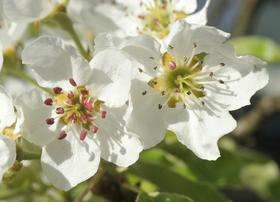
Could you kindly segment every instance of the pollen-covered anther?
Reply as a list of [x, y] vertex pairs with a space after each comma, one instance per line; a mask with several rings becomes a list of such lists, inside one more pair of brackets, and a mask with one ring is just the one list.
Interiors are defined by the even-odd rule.
[[92, 131], [95, 135], [97, 133], [98, 129], [98, 127], [97, 126], [93, 126], [92, 129]]
[[70, 84], [75, 87], [77, 86], [77, 84], [73, 78], [70, 78], [69, 81]]
[[80, 139], [81, 141], [85, 140], [86, 137], [88, 132], [86, 131], [88, 130], [82, 130], [80, 133]]
[[60, 107], [56, 108], [56, 114], [60, 114], [58, 115], [64, 114], [64, 108], [63, 107]]
[[55, 87], [54, 86], [53, 91], [55, 94], [59, 94], [64, 90], [60, 87]]
[[107, 117], [107, 111], [102, 111], [101, 114], [101, 118], [104, 119]]
[[67, 137], [67, 133], [65, 131], [61, 131], [58, 137], [59, 140], [62, 140], [66, 138]]
[[44, 102], [44, 104], [48, 106], [52, 106], [53, 104], [53, 100], [51, 98], [47, 98]]
[[47, 117], [46, 122], [48, 125], [53, 125], [54, 123], [54, 118], [48, 118]]
[[90, 101], [89, 101], [85, 103], [84, 106], [89, 112], [92, 112], [94, 108], [94, 104]]
[[77, 115], [75, 114], [77, 113], [72, 113], [69, 118], [69, 119], [73, 124], [77, 123], [78, 119]]

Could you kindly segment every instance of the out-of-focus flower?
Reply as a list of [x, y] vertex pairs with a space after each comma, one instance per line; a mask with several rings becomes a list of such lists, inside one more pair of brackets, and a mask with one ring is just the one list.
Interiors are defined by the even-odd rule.
[[0, 98], [1, 102], [0, 115], [0, 151], [1, 155], [0, 156], [0, 181], [2, 181], [2, 178], [5, 172], [10, 168], [11, 168], [14, 163], [16, 159], [16, 145], [15, 140], [19, 137], [16, 135], [14, 135], [15, 124], [16, 120], [16, 116], [12, 99], [2, 87], [0, 87]]
[[57, 5], [64, 2], [63, 0], [20, 0], [22, 1], [14, 0], [2, 0], [3, 13], [7, 19], [8, 20], [12, 22], [32, 22], [41, 19], [45, 17], [52, 12], [56, 5]]
[[[133, 82], [131, 93], [132, 113], [128, 122], [129, 130], [139, 134], [143, 140], [145, 148], [149, 148], [160, 142], [164, 137], [166, 129], [175, 132], [179, 141], [185, 145], [201, 158], [211, 160], [216, 160], [220, 156], [217, 142], [219, 138], [233, 130], [237, 124], [228, 111], [238, 109], [249, 104], [251, 96], [266, 85], [268, 81], [268, 76], [263, 62], [254, 57], [247, 56], [243, 57], [236, 57], [234, 50], [226, 41], [230, 35], [212, 27], [190, 25], [185, 22], [181, 21], [175, 24], [165, 41], [163, 47], [154, 40], [146, 36], [142, 36], [129, 39], [124, 43], [120, 42], [118, 38], [104, 34], [96, 45], [98, 50], [102, 50], [102, 47], [116, 46], [134, 57], [144, 66], [138, 69], [143, 76]], [[161, 54], [160, 49], [165, 51]]]
[[16, 23], [12, 21], [9, 21], [6, 16], [3, 9], [3, 1], [0, 1], [0, 70], [2, 69], [3, 61], [3, 54], [10, 54], [11, 52], [15, 52], [14, 48], [16, 44], [20, 39], [26, 29], [26, 23]]
[[[126, 18], [130, 19], [130, 24], [125, 24], [129, 20], [123, 21], [125, 23], [121, 25], [121, 28], [126, 31], [129, 35], [137, 35], [140, 33], [145, 33], [152, 36], [156, 37], [158, 39], [162, 39], [168, 35], [171, 27], [175, 22], [179, 20], [183, 20], [189, 23], [194, 24], [205, 25], [207, 22], [207, 11], [210, 1], [211, 0], [207, 0], [204, 6], [200, 11], [196, 12], [197, 8], [197, 0], [132, 0], [128, 1], [126, 0], [117, 0], [118, 3], [125, 6]], [[116, 16], [115, 20], [118, 21], [121, 20]], [[113, 12], [112, 16], [115, 14]]]
[[127, 111], [126, 102], [128, 98], [132, 73], [132, 62], [119, 51], [113, 48], [102, 51], [95, 55], [90, 64], [80, 57], [72, 46], [68, 45], [59, 38], [44, 36], [27, 45], [23, 51], [22, 57], [23, 63], [29, 65], [33, 72], [37, 81], [44, 87], [53, 88], [53, 94], [45, 96], [36, 91], [20, 96], [17, 103], [25, 118], [22, 133], [27, 140], [43, 147], [41, 160], [43, 169], [50, 182], [59, 188], [67, 190], [94, 175], [98, 168], [100, 157], [117, 165], [125, 167], [130, 165], [136, 161], [142, 148], [142, 144], [134, 134], [126, 131], [125, 124], [125, 118]]
[[157, 39], [161, 39], [167, 36], [173, 23], [180, 19], [191, 23], [203, 25], [207, 23], [207, 9], [211, 0], [208, 0], [200, 11], [196, 12], [197, 6], [197, 0], [163, 0], [165, 1], [157, 0], [132, 0], [126, 1], [120, 0], [116, 1], [108, 0], [104, 1], [100, 0], [71, 0], [67, 8], [67, 13], [73, 21], [76, 28], [85, 40], [89, 42], [92, 42], [97, 34], [104, 32], [110, 32], [120, 36], [135, 36], [144, 33], [156, 37]]
[[120, 33], [120, 26], [123, 24], [119, 21], [115, 21], [117, 20], [113, 18], [116, 18], [125, 20], [125, 14], [120, 7], [116, 3], [115, 1], [111, 0], [71, 0], [67, 7], [67, 14], [72, 20], [76, 29], [81, 35], [83, 39], [90, 43], [92, 43], [97, 34], [104, 32], [111, 32]]

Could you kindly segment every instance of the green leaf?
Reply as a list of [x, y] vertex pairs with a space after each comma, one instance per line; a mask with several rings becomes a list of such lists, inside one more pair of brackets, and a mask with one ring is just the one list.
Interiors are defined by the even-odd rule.
[[149, 195], [145, 193], [140, 193], [142, 194], [139, 194], [136, 200], [136, 202], [192, 202], [194, 201], [185, 196], [176, 194], [162, 193], [158, 193], [154, 195]]
[[[277, 179], [280, 181], [279, 170], [276, 163], [266, 156], [251, 150], [246, 149], [238, 146], [229, 138], [225, 138], [220, 141], [220, 145], [221, 157], [215, 161], [208, 161], [202, 160], [197, 157], [183, 145], [173, 140], [174, 135], [173, 133], [172, 138], [167, 139], [166, 143], [160, 145], [160, 148], [166, 152], [175, 156], [179, 159], [181, 159], [193, 174], [198, 182], [204, 181], [217, 187], [224, 187], [241, 189], [248, 188], [255, 191], [261, 196], [268, 199], [273, 198], [277, 198], [277, 191], [273, 192], [271, 187]], [[277, 190], [275, 186], [273, 186], [273, 190]]]
[[260, 37], [254, 36], [250, 36], [248, 37], [242, 37], [231, 40], [231, 42], [234, 46], [238, 55], [253, 55], [271, 64], [274, 63], [279, 63], [280, 61], [280, 47], [278, 44], [271, 40], [267, 38]]
[[[187, 172], [179, 169], [178, 171], [168, 161], [164, 162], [169, 159], [163, 159], [166, 157], [166, 153], [162, 152], [160, 153], [153, 150], [144, 152], [147, 154], [142, 155], [141, 160], [129, 168], [128, 172], [141, 178], [147, 180], [157, 186], [157, 191], [162, 192], [166, 192], [180, 194], [185, 195], [191, 198], [195, 201], [200, 202], [208, 201], [209, 202], [223, 202], [226, 200], [220, 194], [207, 183], [196, 182], [188, 178]], [[203, 190], [203, 194], [201, 194], [201, 190]]]

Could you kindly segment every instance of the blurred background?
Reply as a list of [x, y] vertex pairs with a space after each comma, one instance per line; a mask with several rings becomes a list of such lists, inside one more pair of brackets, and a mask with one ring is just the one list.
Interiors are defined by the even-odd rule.
[[[232, 43], [236, 48], [239, 55], [249, 54], [254, 55], [268, 62], [268, 70], [270, 77], [270, 83], [252, 99], [252, 105], [232, 113], [239, 121], [239, 127], [230, 135], [239, 148], [245, 149], [248, 152], [264, 155], [269, 159], [271, 159], [274, 164], [270, 169], [263, 164], [263, 168], [256, 166], [251, 168], [253, 172], [249, 172], [245, 183], [253, 183], [249, 186], [246, 186], [240, 189], [232, 189], [230, 183], [228, 188], [222, 188], [222, 192], [234, 201], [242, 202], [269, 201], [279, 201], [280, 187], [278, 174], [273, 177], [273, 166], [275, 166], [275, 170], [279, 170], [280, 160], [280, 149], [279, 145], [280, 141], [280, 116], [279, 112], [280, 108], [280, 54], [279, 50], [280, 36], [280, 28], [278, 20], [280, 17], [280, 0], [216, 0], [211, 2], [209, 13], [209, 24], [217, 27], [227, 32], [231, 33], [233, 38]], [[272, 198], [263, 196], [266, 188], [271, 190]], [[204, 5], [204, 1], [200, 0], [200, 5]], [[241, 169], [239, 174], [242, 175], [243, 170]], [[257, 186], [261, 189], [256, 191]]]
[[[64, 202], [72, 201], [79, 202], [131, 202], [135, 201], [140, 202], [226, 202], [230, 201], [237, 202], [280, 202], [280, 44], [280, 0], [212, 0], [209, 10], [209, 25], [215, 26], [227, 32], [232, 33], [231, 43], [235, 46], [238, 55], [255, 55], [268, 63], [268, 70], [270, 77], [270, 84], [252, 98], [252, 105], [241, 109], [232, 113], [238, 121], [238, 128], [220, 140], [221, 158], [214, 162], [205, 161], [198, 158], [177, 141], [173, 133], [168, 133], [165, 141], [156, 148], [143, 152], [139, 161], [128, 169], [117, 168], [111, 164], [103, 162], [103, 170], [101, 175], [81, 184], [69, 192], [63, 192], [52, 187], [38, 171], [40, 167], [39, 161], [25, 162], [20, 172], [8, 173], [9, 182], [0, 185], [0, 201], [6, 202]], [[161, 192], [158, 196], [152, 197], [144, 193]], [[200, 9], [204, 4], [206, 0], [199, 0]], [[31, 177], [30, 173], [35, 173]]]

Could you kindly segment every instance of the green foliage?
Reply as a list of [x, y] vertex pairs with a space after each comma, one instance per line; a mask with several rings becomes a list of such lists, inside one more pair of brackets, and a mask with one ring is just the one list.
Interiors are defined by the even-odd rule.
[[[151, 182], [156, 186], [158, 191], [163, 192], [167, 192], [181, 194], [189, 197], [195, 201], [201, 202], [205, 201], [222, 202], [226, 200], [208, 184], [199, 182], [193, 181], [186, 176], [188, 176], [187, 172], [181, 171], [173, 168], [169, 165], [172, 163], [176, 164], [176, 160], [169, 160], [164, 151], [159, 152], [155, 149], [148, 152], [142, 156], [140, 161], [136, 164], [130, 167], [129, 172], [135, 175], [145, 179]], [[203, 190], [203, 194], [201, 194], [201, 190]]]
[[193, 200], [192, 200], [187, 197], [181, 195], [175, 194], [162, 193], [158, 193], [154, 195], [150, 195], [143, 193], [141, 193], [137, 198], [136, 202], [193, 202]]
[[238, 55], [253, 55], [269, 63], [270, 64], [275, 63], [279, 63], [280, 61], [280, 47], [278, 44], [271, 40], [267, 38], [260, 37], [254, 36], [251, 36], [247, 37], [241, 37], [231, 40], [231, 42], [234, 46]]

